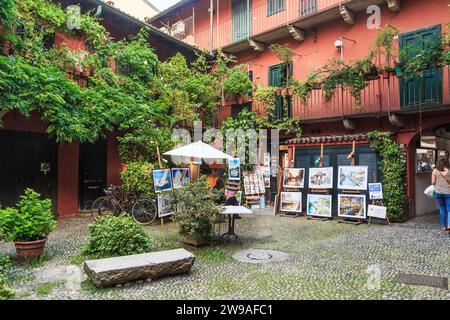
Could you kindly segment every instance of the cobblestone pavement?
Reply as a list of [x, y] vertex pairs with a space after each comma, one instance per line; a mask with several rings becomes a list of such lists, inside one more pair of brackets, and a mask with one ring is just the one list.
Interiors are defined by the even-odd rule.
[[[82, 272], [79, 278], [73, 278], [75, 265], [82, 265], [81, 246], [86, 242], [88, 218], [78, 218], [59, 222], [57, 231], [49, 237], [45, 262], [37, 269], [19, 267], [8, 273], [11, 286], [15, 289], [19, 299], [450, 299], [450, 291], [421, 286], [397, 285], [395, 278], [398, 272], [443, 276], [450, 277], [450, 236], [440, 230], [437, 215], [418, 218], [403, 224], [394, 224], [390, 227], [378, 225], [362, 225], [358, 226], [339, 224], [335, 221], [308, 221], [304, 218], [277, 217], [268, 215], [254, 215], [237, 221], [236, 231], [241, 237], [244, 245], [227, 244], [198, 249], [187, 247], [197, 258], [190, 274], [111, 289], [95, 289]], [[286, 252], [290, 257], [287, 261], [259, 264], [237, 262], [231, 255], [237, 251], [250, 248], [271, 249]], [[180, 247], [175, 224], [170, 223], [163, 226], [156, 225], [145, 228], [155, 238], [156, 251]], [[12, 254], [14, 249], [11, 244], [0, 243], [0, 254]], [[381, 273], [381, 279], [379, 287], [367, 270], [376, 272], [378, 267]], [[64, 278], [64, 274], [69, 274], [69, 279]], [[70, 272], [64, 272], [66, 266]]]

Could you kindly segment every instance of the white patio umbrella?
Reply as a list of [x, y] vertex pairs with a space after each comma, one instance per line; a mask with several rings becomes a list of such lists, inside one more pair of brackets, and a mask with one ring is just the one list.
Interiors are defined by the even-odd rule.
[[163, 153], [164, 155], [177, 156], [196, 158], [213, 159], [224, 159], [231, 160], [234, 158], [229, 155], [201, 141], [197, 141], [188, 145], [177, 148], [167, 152]]
[[[163, 155], [173, 156], [177, 156], [193, 158], [214, 159], [221, 159], [232, 160], [233, 157], [205, 143], [201, 141], [197, 141], [197, 142], [177, 148], [167, 152], [163, 153]], [[199, 170], [199, 165], [197, 170]]]

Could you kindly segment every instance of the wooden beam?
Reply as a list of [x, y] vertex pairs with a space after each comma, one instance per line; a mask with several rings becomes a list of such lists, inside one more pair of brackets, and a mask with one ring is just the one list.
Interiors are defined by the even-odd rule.
[[304, 41], [305, 37], [305, 35], [304, 31], [299, 28], [296, 27], [292, 25], [289, 25], [288, 28], [289, 33], [292, 35], [295, 40], [300, 41]]
[[257, 41], [253, 39], [250, 39], [248, 40], [251, 47], [256, 51], [257, 51], [261, 52], [265, 50], [266, 45], [264, 43]]
[[351, 25], [355, 24], [356, 18], [355, 13], [351, 11], [347, 8], [345, 6], [341, 6], [340, 9], [340, 13], [345, 22]]
[[396, 12], [400, 11], [400, 0], [387, 0], [388, 8], [392, 11]]

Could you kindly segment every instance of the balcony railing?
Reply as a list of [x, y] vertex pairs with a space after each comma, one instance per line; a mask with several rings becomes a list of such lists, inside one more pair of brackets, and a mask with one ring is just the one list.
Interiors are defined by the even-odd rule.
[[304, 104], [299, 98], [294, 98], [292, 104], [293, 115], [300, 117], [303, 121], [347, 117], [355, 117], [373, 114], [385, 114], [389, 112], [406, 112], [420, 109], [424, 111], [428, 108], [450, 105], [450, 68], [445, 66], [442, 70], [442, 81], [436, 81], [434, 85], [427, 87], [427, 90], [414, 91], [407, 94], [401, 94], [401, 91], [406, 92], [405, 87], [412, 87], [402, 83], [402, 80], [394, 76], [387, 79], [380, 78], [376, 80], [368, 81], [368, 85], [361, 93], [361, 108], [359, 108], [354, 98], [347, 89], [338, 88], [332, 98], [328, 102], [325, 98], [323, 90], [313, 90]]
[[270, 1], [264, 1], [264, 3], [251, 9], [249, 13], [245, 11], [217, 24], [217, 18], [215, 16], [212, 31], [212, 44], [211, 41], [211, 27], [201, 30], [192, 30], [192, 34], [187, 34], [182, 40], [191, 42], [193, 36], [194, 45], [201, 49], [214, 50], [264, 33], [268, 31], [278, 29], [298, 20], [318, 13], [348, 1], [344, 0], [274, 0]]

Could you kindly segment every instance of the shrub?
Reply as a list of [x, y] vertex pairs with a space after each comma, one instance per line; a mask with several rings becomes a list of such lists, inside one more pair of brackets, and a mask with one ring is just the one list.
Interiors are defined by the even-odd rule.
[[12, 263], [10, 257], [5, 255], [0, 255], [0, 273], [3, 272], [8, 269], [12, 266]]
[[47, 199], [44, 200], [40, 199], [40, 194], [28, 188], [23, 196], [21, 196], [17, 208], [7, 208], [0, 211], [0, 238], [1, 238], [7, 241], [19, 241], [23, 242], [41, 240], [48, 236], [48, 234], [54, 230], [56, 226], [56, 222], [52, 210], [52, 205], [51, 200]]
[[133, 220], [129, 215], [122, 215], [118, 217], [112, 216], [105, 216], [98, 219], [93, 223], [89, 225], [90, 238], [89, 242], [84, 248], [83, 253], [91, 256], [95, 258], [100, 258], [138, 254], [147, 252], [150, 250], [152, 241], [150, 237], [146, 234], [139, 224]]
[[5, 300], [10, 299], [14, 297], [14, 292], [6, 285], [5, 280], [4, 274], [0, 272], [0, 300]]
[[126, 164], [126, 170], [121, 173], [122, 185], [125, 191], [139, 190], [143, 194], [149, 196], [154, 196], [152, 173], [154, 166], [150, 163], [143, 161], [134, 161]]
[[212, 220], [220, 211], [216, 204], [216, 201], [219, 197], [222, 190], [213, 193], [208, 186], [204, 178], [189, 183], [183, 188], [171, 190], [170, 194], [175, 203], [180, 204], [180, 209], [175, 215], [176, 220], [178, 221], [179, 231], [180, 234], [194, 239], [209, 239], [212, 229]]
[[223, 87], [225, 95], [230, 98], [232, 97], [247, 96], [251, 96], [253, 85], [248, 75], [245, 65], [241, 65], [233, 68], [229, 69], [226, 79], [223, 82]]

